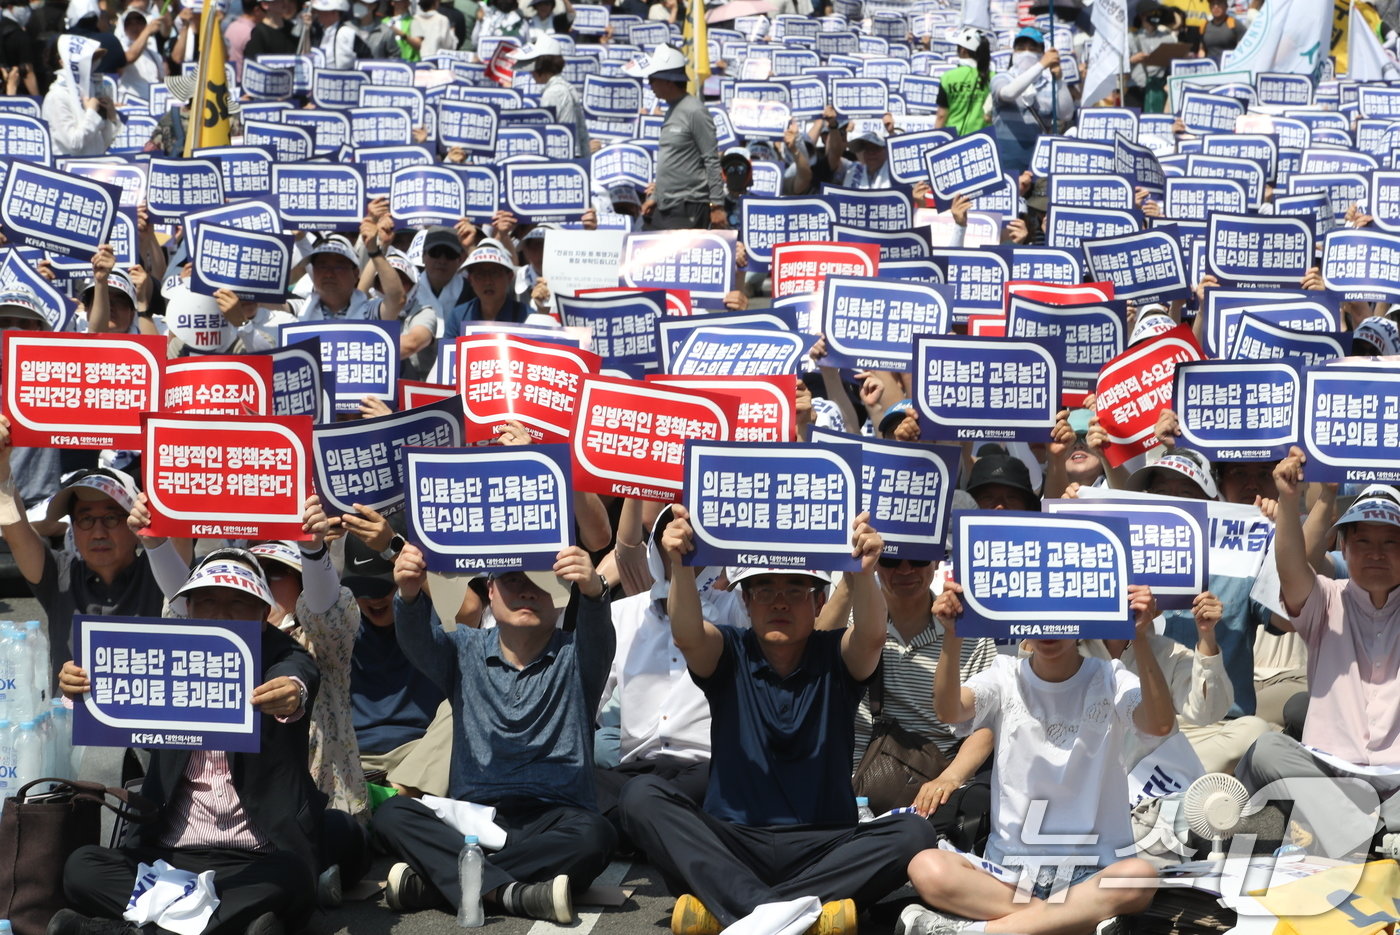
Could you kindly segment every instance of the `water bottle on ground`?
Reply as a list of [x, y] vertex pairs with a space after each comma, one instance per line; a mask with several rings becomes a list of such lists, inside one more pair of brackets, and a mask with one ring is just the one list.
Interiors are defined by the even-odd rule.
[[27, 631], [15, 628], [9, 632], [9, 641], [0, 647], [7, 659], [0, 663], [0, 687], [6, 692], [7, 700], [6, 709], [8, 718], [15, 723], [32, 719], [34, 715], [33, 697], [34, 693], [33, 665], [31, 653], [32, 648]]
[[54, 678], [50, 666], [48, 637], [39, 620], [29, 620], [24, 625], [28, 638], [33, 666], [32, 687], [35, 693], [33, 702], [35, 706], [33, 710], [36, 715], [48, 708]]
[[21, 649], [16, 640], [13, 628], [8, 621], [0, 622], [0, 719], [13, 720], [17, 702], [15, 681], [20, 661], [19, 657]]
[[457, 922], [459, 927], [480, 927], [484, 925], [484, 915], [481, 896], [482, 874], [484, 856], [479, 846], [477, 837], [473, 835], [466, 835], [459, 857], [459, 883], [461, 891], [461, 899], [458, 910]]
[[3, 808], [4, 800], [9, 797], [15, 795], [19, 787], [17, 783], [18, 767], [13, 740], [13, 730], [10, 720], [0, 718], [0, 808]]
[[28, 720], [19, 724], [18, 728], [12, 731], [12, 738], [15, 751], [17, 790], [30, 782], [43, 777], [44, 758], [43, 739], [34, 722]]
[[864, 822], [873, 821], [876, 817], [870, 807], [868, 798], [864, 796], [858, 796], [856, 799], [858, 818], [858, 822]]

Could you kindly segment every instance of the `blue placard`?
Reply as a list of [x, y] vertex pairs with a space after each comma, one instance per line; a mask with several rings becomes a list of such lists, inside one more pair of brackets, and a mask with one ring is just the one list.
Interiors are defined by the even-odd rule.
[[0, 281], [7, 290], [17, 284], [29, 289], [36, 296], [41, 311], [51, 330], [56, 332], [68, 330], [76, 305], [74, 300], [60, 292], [50, 281], [37, 272], [38, 261], [44, 256], [41, 252], [32, 248], [11, 248], [3, 250], [3, 257], [0, 261]]
[[1235, 460], [1272, 460], [1283, 457], [1299, 437], [1302, 376], [1296, 361], [1230, 361], [1193, 361], [1177, 363], [1171, 407], [1177, 415], [1181, 431], [1177, 444], [1203, 452], [1212, 462]]
[[220, 289], [232, 290], [242, 300], [280, 302], [286, 299], [287, 280], [292, 262], [293, 235], [279, 232], [258, 232], [206, 223], [199, 224], [193, 243], [193, 259], [190, 291], [197, 294], [213, 295]]
[[[1295, 172], [1288, 175], [1286, 185], [1288, 195], [1294, 195], [1312, 192], [1326, 193], [1332, 208], [1332, 221], [1336, 227], [1345, 223], [1345, 216], [1350, 206], [1358, 203], [1365, 204], [1369, 202], [1369, 176], [1355, 173], [1307, 174]], [[1283, 175], [1281, 165], [1280, 172], [1281, 180]]]
[[1233, 346], [1235, 331], [1243, 315], [1247, 313], [1277, 325], [1297, 331], [1337, 331], [1341, 329], [1340, 297], [1322, 292], [1226, 290], [1213, 288], [1206, 291], [1205, 323], [1203, 349], [1212, 357], [1224, 357]]
[[0, 155], [10, 159], [20, 160], [48, 165], [52, 164], [52, 143], [47, 124], [37, 118], [19, 113], [0, 113]]
[[1350, 332], [1336, 332], [1290, 329], [1276, 324], [1266, 318], [1247, 312], [1240, 319], [1234, 331], [1234, 337], [1228, 357], [1234, 360], [1290, 360], [1305, 366], [1317, 365], [1330, 360], [1347, 356], [1351, 343]]
[[343, 112], [328, 110], [289, 110], [282, 115], [281, 120], [283, 126], [306, 129], [312, 135], [314, 155], [325, 156], [333, 154], [339, 147], [350, 143], [351, 133], [350, 121]]
[[277, 162], [282, 163], [301, 162], [312, 157], [315, 148], [311, 132], [303, 127], [284, 125], [280, 123], [264, 122], [248, 120], [244, 125], [244, 145], [262, 147], [272, 151]]
[[1126, 176], [1110, 174], [1058, 173], [1049, 176], [1047, 193], [1049, 202], [1062, 206], [1085, 208], [1104, 208], [1129, 212], [1135, 208], [1134, 185]]
[[963, 194], [974, 196], [1001, 186], [1004, 181], [996, 142], [990, 133], [977, 132], [925, 152], [924, 169], [940, 209], [947, 209], [956, 195]]
[[1343, 298], [1366, 300], [1376, 297], [1400, 300], [1400, 236], [1385, 231], [1357, 230], [1335, 230], [1326, 236], [1323, 247], [1321, 269], [1324, 282], [1329, 290], [1343, 293]]
[[751, 164], [752, 182], [748, 190], [756, 196], [775, 198], [781, 196], [784, 178], [784, 168], [780, 163], [764, 160], [756, 160]]
[[1333, 365], [1305, 368], [1301, 413], [1302, 425], [1301, 444], [1307, 456], [1308, 481], [1339, 482], [1394, 483], [1400, 480], [1400, 368], [1371, 365]]
[[1155, 153], [1148, 147], [1139, 145], [1120, 134], [1114, 141], [1116, 171], [1135, 179], [1138, 186], [1147, 189], [1154, 198], [1160, 198], [1164, 195], [1166, 176]]
[[976, 248], [945, 248], [928, 252], [943, 273], [943, 281], [951, 290], [951, 298], [954, 324], [963, 324], [973, 314], [994, 312], [999, 313], [1003, 310], [1003, 288], [1009, 277], [1010, 270], [1006, 259], [1001, 254]]
[[545, 142], [542, 128], [530, 126], [507, 126], [503, 123], [498, 130], [495, 149], [499, 159], [504, 160], [514, 156], [524, 156], [545, 157]]
[[1358, 96], [1357, 101], [1361, 115], [1370, 118], [1400, 119], [1400, 88], [1388, 87], [1381, 85], [1364, 84], [1358, 88]]
[[1131, 570], [1127, 546], [1129, 535], [1126, 521], [1118, 517], [1047, 515], [1030, 511], [963, 511], [953, 517], [953, 547], [964, 612], [956, 624], [959, 636], [1046, 639], [1067, 638], [1131, 639], [1135, 629], [1126, 594]]
[[1094, 281], [1113, 281], [1115, 298], [1163, 302], [1188, 297], [1191, 292], [1179, 245], [1171, 235], [1161, 230], [1151, 230], [1118, 237], [1087, 241], [1082, 244], [1089, 272]]
[[1312, 103], [1313, 85], [1310, 75], [1285, 73], [1260, 73], [1255, 76], [1255, 88], [1259, 104], [1282, 106], [1307, 106]]
[[1206, 221], [1213, 212], [1241, 214], [1249, 210], [1249, 199], [1244, 187], [1240, 182], [1231, 179], [1215, 178], [1182, 178], [1167, 178], [1163, 210], [1169, 218], [1187, 220]]
[[704, 328], [730, 328], [745, 329], [764, 328], [787, 332], [799, 332], [797, 315], [776, 305], [768, 309], [733, 313], [722, 312], [684, 316], [664, 315], [656, 322], [655, 329], [663, 372], [669, 373], [676, 354], [692, 333]]
[[799, 363], [815, 343], [815, 338], [794, 332], [770, 328], [705, 327], [701, 316], [702, 326], [689, 331], [680, 347], [676, 350], [668, 368], [670, 374], [690, 376], [780, 376], [797, 374]]
[[640, 189], [650, 184], [654, 175], [654, 162], [651, 152], [641, 145], [632, 143], [616, 143], [601, 148], [591, 156], [590, 169], [594, 184], [602, 188], [608, 188], [621, 184], [629, 184]]
[[861, 561], [851, 556], [852, 525], [861, 508], [861, 453], [851, 447], [803, 443], [757, 444], [750, 442], [721, 443], [688, 441], [686, 445], [684, 501], [689, 509], [695, 549], [685, 557], [686, 564], [804, 569], [857, 572]]
[[916, 133], [896, 134], [887, 141], [889, 171], [891, 179], [900, 183], [909, 184], [928, 179], [928, 169], [925, 159], [927, 155], [955, 139], [956, 134], [952, 130], [936, 129]]
[[1041, 303], [1014, 293], [1009, 297], [1005, 336], [1032, 340], [1053, 339], [1065, 352], [1060, 366], [1064, 394], [1085, 394], [1094, 391], [1100, 367], [1125, 349], [1128, 332], [1126, 301], [1114, 301], [1095, 304], [1057, 306]]
[[244, 231], [255, 231], [269, 233], [280, 233], [282, 229], [279, 215], [269, 198], [243, 200], [218, 207], [190, 213], [185, 216], [183, 222], [186, 242], [194, 243], [201, 225], [212, 224]]
[[873, 232], [847, 226], [832, 224], [830, 237], [813, 239], [827, 239], [838, 242], [875, 244], [880, 248], [880, 263], [927, 259], [930, 254], [931, 245], [926, 234], [915, 231], [906, 231], [894, 233]]
[[109, 242], [120, 198], [120, 189], [113, 185], [73, 176], [32, 163], [9, 161], [0, 202], [0, 222], [10, 243], [31, 246], [54, 253], [89, 258], [103, 244]]
[[492, 104], [455, 100], [444, 98], [436, 103], [438, 141], [445, 147], [460, 147], [470, 153], [495, 154], [499, 122], [499, 112]]
[[188, 212], [222, 205], [225, 199], [219, 162], [209, 159], [192, 159], [153, 157], [149, 163], [146, 199], [149, 212], [154, 218], [176, 223]]
[[414, 166], [425, 166], [433, 164], [434, 156], [427, 147], [416, 145], [407, 146], [361, 147], [353, 150], [353, 161], [364, 169], [366, 197], [372, 199], [390, 196], [393, 176], [396, 171]]
[[726, 294], [734, 288], [736, 234], [731, 231], [680, 230], [629, 234], [625, 237], [618, 284], [632, 288], [689, 290], [694, 305], [704, 308], [722, 308]]
[[1052, 203], [1048, 205], [1045, 221], [1046, 246], [1075, 250], [1079, 249], [1084, 241], [1128, 235], [1141, 231], [1142, 225], [1136, 212], [1106, 209], [1095, 209], [1060, 206]]
[[465, 445], [463, 397], [456, 395], [402, 412], [374, 418], [330, 423], [314, 427], [312, 437], [317, 491], [328, 511], [354, 515], [357, 504], [383, 513], [399, 509], [404, 501], [403, 451], [407, 448], [456, 448]]
[[950, 287], [893, 281], [887, 278], [827, 276], [823, 290], [822, 329], [828, 354], [821, 360], [824, 367], [909, 371], [912, 361], [912, 346], [915, 335], [948, 333], [951, 325], [951, 291]]
[[285, 228], [295, 230], [358, 230], [367, 202], [364, 171], [361, 166], [349, 164], [303, 163], [295, 165], [274, 165], [272, 170], [273, 190]]
[[222, 195], [228, 199], [259, 198], [271, 194], [271, 168], [273, 153], [268, 149], [250, 146], [229, 146], [195, 150], [194, 157], [210, 161], [219, 167], [222, 184]]
[[768, 198], [744, 197], [740, 206], [740, 225], [751, 268], [766, 270], [772, 259], [772, 247], [779, 243], [798, 241], [831, 241], [836, 212], [825, 199], [813, 197], [790, 198]]
[[358, 413], [361, 399], [368, 395], [383, 400], [395, 400], [399, 366], [399, 343], [401, 321], [339, 321], [292, 322], [279, 326], [279, 344], [285, 348], [309, 337], [319, 339], [321, 371], [333, 375], [335, 382], [334, 411]]
[[1400, 171], [1388, 170], [1374, 172], [1371, 177], [1369, 211], [1373, 223], [1378, 229], [1393, 233], [1400, 233]]
[[884, 543], [883, 556], [921, 561], [942, 561], [946, 555], [946, 544], [952, 500], [961, 464], [961, 451], [959, 447], [861, 438], [843, 433], [813, 428], [810, 440], [824, 444], [856, 446], [862, 453], [861, 511], [870, 512], [870, 522], [879, 532]]
[[728, 112], [732, 129], [737, 135], [746, 139], [760, 139], [775, 140], [783, 138], [792, 119], [791, 109], [782, 101], [736, 97], [728, 104]]
[[360, 70], [341, 70], [325, 68], [315, 68], [312, 81], [312, 100], [320, 108], [348, 109], [357, 105], [361, 88], [370, 84], [370, 75]]
[[1043, 441], [1060, 406], [1061, 388], [1058, 362], [1065, 354], [1053, 339], [1032, 340], [958, 335], [922, 335], [915, 337], [912, 393], [923, 440], [956, 440]]
[[404, 457], [404, 484], [407, 495], [408, 538], [422, 550], [428, 570], [440, 572], [538, 570], [552, 570], [559, 552], [573, 543], [573, 520], [570, 452], [568, 444], [533, 444], [529, 446], [452, 448], [407, 448]]
[[556, 296], [555, 301], [561, 322], [568, 328], [586, 328], [590, 335], [590, 349], [601, 357], [608, 368], [620, 371], [635, 379], [641, 379], [645, 374], [660, 372], [660, 363], [655, 336], [657, 324], [665, 313], [666, 297], [663, 291], [651, 291], [611, 296]]
[[457, 172], [445, 166], [416, 166], [398, 170], [392, 177], [389, 194], [391, 216], [400, 224], [410, 227], [424, 227], [434, 225], [452, 226], [465, 215], [466, 199], [465, 179]]
[[[426, 97], [422, 89], [413, 87], [367, 85], [360, 88], [359, 105], [363, 107], [380, 108], [393, 108], [405, 110], [409, 113], [414, 126], [423, 126], [425, 121]], [[405, 64], [385, 61], [377, 64]], [[375, 75], [371, 71], [371, 79]]]
[[1290, 285], [1298, 283], [1312, 266], [1314, 253], [1313, 231], [1310, 224], [1298, 217], [1272, 217], [1256, 215], [1232, 215], [1221, 212], [1210, 215], [1206, 260], [1209, 272], [1223, 285]]
[[1083, 175], [1115, 172], [1117, 167], [1116, 150], [1112, 144], [1068, 138], [1050, 138], [1047, 167], [1050, 176], [1058, 173]]
[[1115, 144], [1120, 135], [1130, 143], [1136, 143], [1140, 113], [1135, 110], [1126, 108], [1098, 107], [1086, 107], [1079, 113], [1077, 123], [1079, 137], [1084, 140]]
[[1188, 132], [1207, 134], [1217, 132], [1232, 132], [1235, 128], [1236, 119], [1245, 113], [1245, 105], [1239, 101], [1197, 89], [1188, 87], [1181, 91], [1177, 114]]
[[522, 223], [568, 219], [581, 214], [591, 207], [590, 180], [586, 165], [578, 160], [505, 165], [502, 174], [502, 186], [505, 205]]
[[294, 77], [292, 69], [270, 67], [258, 61], [249, 59], [244, 61], [242, 73], [241, 90], [256, 100], [278, 100], [288, 98], [293, 94]]
[[889, 110], [888, 85], [884, 80], [869, 78], [834, 78], [830, 84], [830, 95], [831, 103], [839, 115], [850, 117], [881, 117]]
[[[120, 208], [136, 208], [144, 201], [147, 182], [147, 168], [144, 163], [134, 162], [104, 161], [109, 159], [120, 160], [120, 156], [100, 157], [103, 161], [89, 160], [63, 160], [58, 168], [74, 175], [115, 185], [122, 191], [118, 204]], [[196, 151], [197, 157], [206, 151]]]
[[1303, 149], [1297, 172], [1303, 174], [1368, 173], [1379, 169], [1379, 163], [1375, 157], [1363, 152], [1317, 147]]
[[[87, 672], [91, 687], [73, 708], [73, 743], [90, 746], [195, 749], [258, 753], [262, 722], [250, 699], [262, 676], [261, 622], [74, 615], [72, 641], [76, 663]], [[220, 585], [218, 575], [209, 584]], [[246, 584], [230, 584], [246, 590]]]
[[351, 126], [349, 143], [353, 147], [394, 143], [405, 145], [411, 144], [413, 130], [415, 125], [408, 110], [394, 107], [367, 107], [355, 106], [347, 111]]
[[810, 76], [795, 76], [782, 79], [782, 83], [787, 87], [790, 108], [794, 117], [808, 119], [819, 116], [826, 106], [828, 101], [827, 84], [819, 78]]
[[909, 195], [902, 191], [892, 190], [861, 190], [842, 188], [823, 183], [820, 196], [831, 206], [837, 224], [861, 227], [872, 231], [895, 232], [906, 230], [912, 226], [913, 207]]
[[1014, 245], [998, 245], [986, 248], [1002, 255], [1008, 262], [1010, 271], [1008, 279], [1014, 281], [1028, 281], [1066, 285], [1078, 284], [1083, 281], [1083, 268], [1079, 253], [1060, 248]]
[[1242, 134], [1215, 134], [1203, 138], [1201, 142], [1201, 151], [1203, 155], [1221, 157], [1238, 160], [1248, 160], [1260, 166], [1267, 178], [1273, 178], [1277, 166], [1279, 142], [1275, 137], [1264, 135]]
[[1046, 514], [1120, 518], [1128, 524], [1127, 542], [1131, 567], [1130, 583], [1150, 586], [1160, 608], [1190, 608], [1196, 597], [1209, 588], [1209, 519], [1205, 502], [1171, 498], [1124, 498], [1111, 500], [1055, 499], [1043, 501], [1043, 509]]
[[456, 167], [455, 171], [462, 176], [466, 189], [466, 202], [463, 215], [477, 224], [489, 223], [501, 204], [500, 189], [500, 178], [498, 170], [494, 166], [475, 165]]

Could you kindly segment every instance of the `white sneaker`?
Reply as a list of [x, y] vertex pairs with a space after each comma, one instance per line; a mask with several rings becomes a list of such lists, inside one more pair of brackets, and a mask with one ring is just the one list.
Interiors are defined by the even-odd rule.
[[901, 913], [894, 930], [895, 935], [953, 935], [963, 931], [973, 924], [974, 920], [944, 913], [915, 903], [906, 907]]

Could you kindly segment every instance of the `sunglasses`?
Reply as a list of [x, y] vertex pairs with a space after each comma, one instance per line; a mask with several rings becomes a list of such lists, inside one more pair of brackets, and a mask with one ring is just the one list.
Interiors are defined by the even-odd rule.
[[926, 568], [932, 564], [931, 560], [916, 560], [904, 558], [890, 557], [881, 557], [878, 561], [880, 567], [888, 569], [895, 569], [899, 568], [901, 564], [907, 562], [911, 568], [916, 569]]

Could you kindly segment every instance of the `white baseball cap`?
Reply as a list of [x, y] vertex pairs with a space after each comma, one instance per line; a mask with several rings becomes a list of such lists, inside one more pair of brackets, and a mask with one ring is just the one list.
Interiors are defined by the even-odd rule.
[[65, 521], [70, 511], [70, 504], [74, 498], [87, 501], [98, 500], [104, 497], [112, 499], [123, 511], [130, 512], [137, 500], [139, 493], [134, 479], [127, 473], [119, 470], [104, 468], [98, 468], [81, 472], [70, 478], [50, 500], [46, 509], [46, 519], [50, 522]]
[[1153, 462], [1139, 469], [1132, 474], [1127, 482], [1126, 489], [1140, 492], [1146, 489], [1152, 469], [1161, 469], [1174, 471], [1185, 476], [1204, 492], [1209, 500], [1216, 500], [1219, 496], [1219, 491], [1211, 472], [1209, 461], [1200, 453], [1190, 449], [1179, 449], [1163, 455]]
[[314, 11], [329, 12], [349, 12], [350, 8], [349, 0], [311, 0], [310, 6]]
[[299, 572], [302, 570], [301, 550], [289, 541], [275, 541], [265, 542], [250, 546], [248, 550], [254, 556], [283, 564]]
[[498, 241], [489, 238], [480, 241], [470, 254], [463, 265], [468, 270], [475, 265], [492, 264], [502, 266], [514, 273], [516, 267], [510, 256]]
[[535, 42], [518, 52], [515, 58], [515, 65], [520, 66], [531, 65], [541, 58], [557, 56], [561, 57], [565, 55], [565, 51], [562, 45], [554, 35], [545, 35], [538, 38]]
[[33, 292], [20, 284], [14, 282], [0, 292], [0, 316], [36, 322], [42, 330], [50, 330], [51, 326], [49, 321]]
[[687, 57], [680, 50], [668, 45], [658, 45], [641, 68], [640, 73], [642, 77], [657, 77], [667, 80], [682, 82], [686, 80]]
[[807, 577], [816, 580], [823, 588], [831, 586], [833, 578], [829, 572], [802, 568], [747, 567], [745, 568], [731, 568], [727, 577], [730, 584], [730, 591], [736, 589], [741, 582], [761, 576], [778, 575], [795, 575]]
[[985, 39], [984, 33], [979, 29], [973, 26], [962, 26], [951, 39], [955, 46], [975, 53]]
[[247, 549], [221, 548], [210, 552], [193, 571], [185, 584], [178, 589], [175, 596], [183, 596], [197, 589], [212, 587], [227, 587], [253, 595], [271, 607], [275, 606], [275, 600], [255, 557]]
[[1379, 523], [1400, 526], [1400, 505], [1390, 496], [1372, 496], [1357, 499], [1352, 505], [1333, 526], [1334, 529], [1354, 523]]
[[350, 260], [358, 266], [360, 261], [355, 249], [345, 237], [333, 234], [323, 238], [314, 245], [307, 256], [314, 266], [314, 259], [317, 255], [332, 254], [344, 257]]

